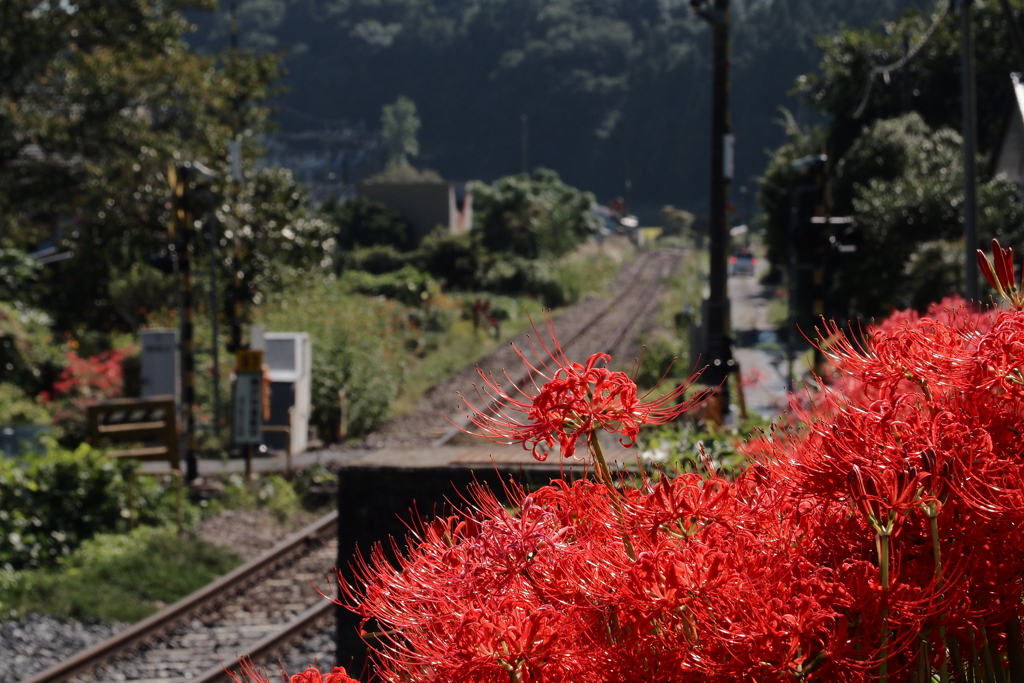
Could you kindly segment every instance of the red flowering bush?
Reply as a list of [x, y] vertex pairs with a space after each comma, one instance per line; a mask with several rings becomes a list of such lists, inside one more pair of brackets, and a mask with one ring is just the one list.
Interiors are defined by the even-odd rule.
[[130, 348], [112, 350], [88, 357], [80, 357], [72, 348], [66, 351], [67, 364], [57, 380], [53, 385], [53, 392], [44, 392], [42, 397], [45, 403], [50, 403], [54, 414], [54, 424], [62, 433], [66, 441], [77, 444], [85, 440], [86, 434], [85, 412], [87, 407], [101, 400], [120, 397], [124, 389], [123, 361]]
[[386, 682], [435, 681], [511, 682], [700, 681], [983, 681], [1024, 681], [1024, 651], [1020, 636], [1024, 562], [1024, 319], [1005, 252], [1000, 265], [991, 269], [1012, 307], [972, 312], [953, 302], [924, 316], [896, 315], [857, 340], [833, 327], [826, 350], [842, 381], [824, 386], [800, 417], [802, 426], [775, 429], [745, 446], [751, 465], [732, 481], [715, 474], [644, 477], [637, 486], [615, 485], [599, 451], [598, 430], [617, 432], [629, 444], [645, 419], [668, 419], [672, 411], [665, 403], [645, 414], [623, 378], [598, 369], [598, 360], [575, 366], [554, 352], [547, 383], [519, 396], [513, 405], [525, 418], [476, 416], [489, 438], [523, 443], [526, 447], [586, 444], [595, 460], [599, 480], [557, 481], [534, 492], [509, 490], [512, 511], [479, 487], [470, 494], [474, 507], [460, 515], [419, 524], [396, 564], [379, 546], [355, 562], [357, 580], [337, 598], [362, 617], [364, 634], [375, 654], [375, 675]]

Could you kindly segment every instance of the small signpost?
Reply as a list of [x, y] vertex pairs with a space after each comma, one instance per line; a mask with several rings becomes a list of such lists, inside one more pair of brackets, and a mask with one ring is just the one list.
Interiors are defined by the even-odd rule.
[[246, 476], [250, 475], [252, 470], [252, 447], [261, 443], [263, 428], [263, 351], [241, 350], [236, 353], [235, 379], [232, 412], [232, 443], [244, 447], [246, 460]]

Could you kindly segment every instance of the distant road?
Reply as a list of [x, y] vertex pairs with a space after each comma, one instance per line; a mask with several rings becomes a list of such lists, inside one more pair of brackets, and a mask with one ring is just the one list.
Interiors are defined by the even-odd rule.
[[764, 259], [759, 259], [754, 276], [733, 276], [728, 279], [728, 291], [731, 301], [731, 324], [736, 343], [735, 356], [746, 384], [744, 392], [748, 411], [754, 411], [769, 419], [777, 417], [788, 406], [785, 357], [781, 350], [771, 350], [770, 345], [774, 337], [774, 328], [768, 323], [768, 303], [774, 293], [773, 288], [761, 285], [759, 280], [768, 267]]

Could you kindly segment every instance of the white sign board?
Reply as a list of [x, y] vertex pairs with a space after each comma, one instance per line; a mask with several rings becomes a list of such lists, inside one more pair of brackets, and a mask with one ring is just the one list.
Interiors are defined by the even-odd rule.
[[262, 395], [263, 377], [262, 373], [252, 372], [237, 372], [233, 396], [232, 426], [233, 434], [233, 443], [237, 445], [246, 444], [258, 444], [262, 442]]

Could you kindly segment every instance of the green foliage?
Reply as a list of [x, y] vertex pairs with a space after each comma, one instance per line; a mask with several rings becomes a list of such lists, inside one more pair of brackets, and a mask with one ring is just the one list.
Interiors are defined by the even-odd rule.
[[321, 210], [336, 230], [337, 248], [347, 251], [357, 247], [388, 246], [402, 250], [410, 249], [413, 245], [414, 233], [411, 225], [396, 211], [377, 201], [360, 197], [356, 197], [339, 204], [333, 199], [325, 203]]
[[366, 182], [371, 183], [444, 183], [443, 178], [436, 171], [429, 169], [418, 169], [408, 163], [389, 165], [383, 170], [370, 177]]
[[280, 522], [286, 521], [300, 509], [299, 495], [291, 484], [281, 476], [273, 474], [248, 480], [237, 474], [233, 474], [228, 478], [222, 494], [206, 506], [205, 514], [215, 514], [224, 509], [239, 510], [267, 510]]
[[177, 278], [144, 264], [134, 263], [125, 271], [113, 268], [108, 288], [111, 306], [132, 331], [137, 333], [147, 320], [150, 312], [166, 307], [179, 297], [179, 283]]
[[[917, 113], [898, 118], [878, 121], [862, 134], [839, 163], [832, 186], [836, 204], [851, 203], [863, 237], [850, 267], [843, 270], [834, 286], [841, 296], [849, 297], [853, 309], [869, 316], [918, 303], [926, 306], [960, 285], [963, 254], [951, 261], [941, 258], [943, 251], [921, 246], [936, 240], [954, 241], [962, 235], [961, 211], [963, 184], [960, 135], [948, 128], [932, 131]], [[979, 242], [983, 244], [995, 236], [1011, 244], [1024, 238], [1024, 209], [1012, 188], [998, 179], [979, 185]]]
[[100, 534], [87, 541], [69, 556], [62, 558], [57, 568], [19, 571], [0, 570], [0, 618], [16, 618], [28, 612], [43, 612], [62, 619], [96, 619], [107, 622], [136, 622], [200, 588], [239, 565], [242, 560], [229, 551], [192, 537], [180, 537], [171, 529], [142, 527], [128, 534]]
[[[558, 168], [564, 177], [604, 198], [621, 195], [625, 176], [632, 180], [632, 200], [655, 210], [669, 201], [685, 207], [705, 204], [709, 148], [705, 124], [710, 107], [709, 40], [706, 23], [693, 13], [687, 0], [469, 0], [461, 3], [436, 0], [248, 0], [240, 5], [241, 45], [273, 51], [288, 47], [289, 93], [282, 98], [282, 130], [289, 134], [318, 127], [306, 117], [378, 121], [381, 106], [402, 93], [414, 100], [424, 123], [419, 139], [424, 157], [448, 174], [492, 179], [520, 166], [521, 114], [528, 114], [529, 160]], [[778, 146], [781, 136], [767, 122], [778, 105], [784, 104], [795, 76], [815, 66], [819, 52], [814, 37], [843, 25], [858, 26], [894, 17], [905, 7], [925, 5], [925, 0], [877, 0], [869, 3], [840, 0], [751, 0], [732, 3], [733, 124], [738, 138], [736, 180], [741, 183], [764, 170], [764, 149]], [[227, 21], [223, 14], [207, 19], [195, 42], [216, 51], [227, 39]]]
[[[860, 119], [852, 119], [862, 99], [871, 66], [892, 63], [904, 55], [904, 35], [914, 44], [932, 20], [931, 14], [915, 10], [878, 28], [842, 28], [834, 34], [819, 38], [818, 44], [823, 54], [817, 72], [804, 75], [797, 82], [797, 88], [806, 101], [833, 119], [830, 129], [830, 148], [835, 157], [842, 156], [859, 135], [862, 128], [877, 120], [897, 117], [906, 112], [904, 92], [906, 74], [894, 74], [887, 83], [881, 78], [876, 80], [868, 106]], [[974, 34], [985, 38], [976, 40], [977, 117], [981, 150], [988, 150], [996, 143], [1008, 103], [1013, 98], [1008, 74], [1019, 69], [1019, 60], [999, 2], [977, 3], [972, 12]], [[918, 112], [929, 127], [960, 129], [960, 43], [959, 18], [954, 11], [949, 14], [929, 42], [913, 61], [910, 81], [906, 85], [912, 110]], [[1024, 1], [1009, 0], [1020, 22]], [[941, 3], [932, 3], [936, 11]]]
[[788, 236], [791, 222], [789, 198], [791, 189], [805, 182], [800, 172], [792, 168], [792, 163], [809, 155], [821, 153], [824, 145], [825, 130], [801, 128], [788, 110], [782, 109], [783, 118], [777, 122], [785, 129], [786, 142], [773, 153], [758, 187], [758, 201], [763, 211], [762, 218], [768, 259], [773, 268], [772, 279], [777, 282], [781, 277], [788, 261], [789, 240]]
[[[849, 315], [869, 317], [887, 314], [892, 308], [922, 307], [962, 287], [962, 255], [954, 257], [951, 242], [961, 238], [963, 191], [961, 121], [959, 73], [960, 35], [955, 13], [948, 15], [908, 70], [876, 81], [862, 117], [852, 118], [862, 99], [870, 67], [896, 61], [904, 52], [904, 37], [914, 44], [933, 19], [920, 11], [910, 11], [879, 29], [846, 27], [817, 41], [823, 54], [818, 71], [798, 78], [797, 91], [831, 121], [825, 129], [802, 131], [789, 116], [786, 127], [788, 142], [776, 151], [761, 183], [759, 198], [765, 211], [768, 256], [776, 270], [788, 262], [789, 191], [806, 181], [788, 165], [802, 155], [826, 153], [829, 159], [828, 195], [831, 215], [852, 215], [862, 235], [856, 254], [844, 259], [844, 268], [832, 277], [831, 301], [849, 303]], [[980, 153], [988, 156], [996, 143], [1012, 93], [1008, 74], [1019, 66], [999, 3], [983, 3], [974, 8], [974, 30], [986, 39], [977, 41], [978, 116]], [[1024, 236], [1024, 214], [1014, 189], [998, 179], [978, 184], [979, 245], [996, 236], [1011, 244]], [[1019, 20], [1024, 1], [1010, 1]]]
[[559, 307], [572, 303], [578, 298], [581, 288], [580, 283], [556, 262], [549, 259], [531, 259], [520, 256], [510, 256], [505, 258], [495, 259], [480, 281], [483, 289], [509, 296], [516, 295], [530, 296], [542, 302], [545, 307]]
[[47, 410], [30, 399], [21, 388], [16, 385], [4, 382], [0, 384], [0, 426], [45, 425], [51, 423], [52, 417]]
[[759, 417], [754, 416], [734, 427], [715, 428], [704, 423], [685, 419], [666, 425], [642, 430], [638, 444], [644, 463], [669, 472], [704, 472], [709, 464], [727, 476], [735, 475], [745, 467], [746, 459], [740, 452], [739, 447], [742, 441], [759, 435], [768, 425], [767, 421]]
[[645, 339], [645, 343], [637, 370], [634, 379], [638, 387], [649, 389], [656, 387], [663, 382], [667, 385], [672, 384], [674, 379], [686, 379], [688, 368], [685, 362], [685, 351], [679, 339], [669, 331], [662, 329], [655, 334]]
[[[52, 447], [45, 454], [17, 460], [0, 460], [0, 566], [14, 569], [52, 565], [59, 558], [67, 555], [94, 534], [126, 528], [128, 517], [128, 474], [137, 465], [129, 461], [108, 459], [102, 453], [84, 444], [72, 452]], [[173, 518], [173, 504], [163, 487], [149, 478], [140, 478], [137, 494], [137, 519], [144, 524], [163, 523]]]
[[353, 292], [371, 296], [380, 296], [397, 301], [409, 306], [419, 306], [440, 294], [440, 288], [430, 276], [410, 265], [407, 265], [397, 271], [379, 275], [356, 271], [347, 273], [339, 280]]
[[29, 258], [25, 252], [17, 249], [6, 249], [0, 248], [0, 301], [5, 302], [19, 301], [23, 303], [29, 303], [35, 296], [35, 287], [40, 269], [35, 260]]
[[466, 291], [479, 288], [481, 274], [492, 257], [483, 247], [479, 231], [472, 231], [455, 235], [442, 228], [433, 232], [424, 238], [416, 253], [416, 260], [420, 268], [445, 284], [446, 288]]
[[663, 229], [663, 235], [667, 237], [679, 237], [686, 238], [690, 236], [695, 216], [691, 213], [684, 210], [678, 209], [671, 205], [666, 205], [661, 209], [660, 216], [660, 224]]
[[567, 253], [598, 229], [597, 218], [590, 212], [594, 202], [593, 194], [585, 193], [563, 183], [554, 171], [539, 169], [531, 176], [521, 175], [504, 177], [489, 186], [478, 183], [472, 185], [475, 216], [474, 220], [481, 230], [484, 247], [496, 252], [507, 252], [530, 259], [543, 256], [556, 257]]
[[407, 158], [419, 156], [419, 144], [416, 138], [420, 125], [415, 103], [407, 97], [400, 96], [393, 104], [386, 105], [382, 108], [381, 119], [381, 137], [388, 156], [388, 166], [402, 166], [408, 163]]
[[[233, 197], [233, 204], [223, 205], [214, 213], [223, 231], [220, 241], [220, 281], [226, 289], [232, 283], [236, 264], [243, 276], [244, 306], [258, 304], [293, 281], [331, 271], [336, 247], [336, 229], [326, 220], [308, 210], [309, 200], [308, 193], [295, 179], [289, 170], [278, 168], [262, 168], [249, 174], [241, 194]], [[197, 261], [205, 264], [209, 251], [208, 233], [203, 232], [197, 237]], [[236, 238], [243, 256], [240, 262], [236, 262], [233, 249], [228, 248]], [[215, 223], [208, 221], [203, 230], [217, 230]], [[224, 295], [229, 301], [233, 295], [230, 291]]]
[[66, 362], [50, 331], [51, 319], [39, 310], [30, 308], [17, 303], [10, 304], [0, 301], [0, 381], [15, 384], [32, 397], [54, 382]]
[[390, 416], [391, 405], [401, 389], [407, 369], [407, 355], [404, 349], [409, 327], [405, 309], [397, 302], [374, 300], [349, 294], [347, 285], [339, 281], [314, 282], [296, 286], [286, 294], [278, 295], [264, 310], [260, 320], [270, 329], [292, 329], [308, 331], [311, 335], [313, 348], [311, 424], [317, 426], [322, 438], [331, 441], [338, 432], [338, 390], [345, 388], [348, 395], [348, 430], [350, 435], [357, 436], [373, 430]]
[[[222, 287], [230, 291], [236, 274], [242, 274], [243, 308], [312, 266], [320, 267], [333, 245], [326, 224], [308, 215], [308, 198], [286, 171], [252, 168], [261, 151], [255, 140], [266, 128], [270, 110], [264, 104], [278, 75], [278, 56], [237, 52], [222, 59], [192, 53], [183, 39], [192, 29], [182, 10], [217, 6], [204, 0], [175, 0], [165, 3], [131, 0], [113, 6], [97, 0], [61, 4], [16, 0], [6, 4], [0, 34], [5, 56], [0, 77], [0, 249], [51, 246], [72, 257], [46, 267], [38, 283], [39, 307], [49, 313], [56, 329], [137, 329], [168, 284], [136, 269], [136, 265], [167, 248], [170, 215], [168, 169], [187, 161], [199, 161], [214, 170], [207, 204], [217, 207], [216, 217], [196, 215], [203, 222], [194, 254], [203, 265], [209, 256], [209, 231], [216, 228]], [[246, 182], [236, 189], [229, 185], [228, 143], [236, 135], [240, 141]]]
[[380, 275], [400, 270], [415, 260], [415, 253], [401, 252], [391, 245], [378, 245], [370, 247], [358, 247], [345, 254], [343, 261], [346, 271], [362, 271], [374, 275]]

